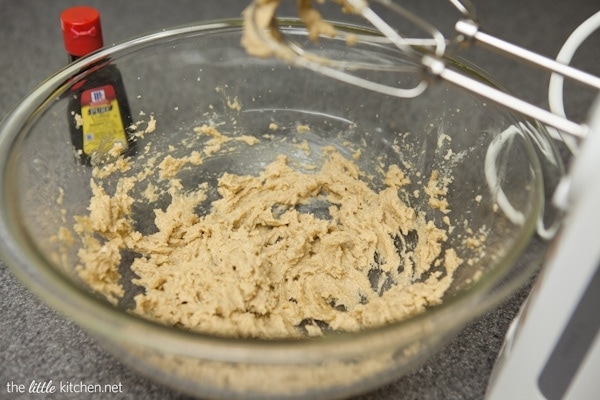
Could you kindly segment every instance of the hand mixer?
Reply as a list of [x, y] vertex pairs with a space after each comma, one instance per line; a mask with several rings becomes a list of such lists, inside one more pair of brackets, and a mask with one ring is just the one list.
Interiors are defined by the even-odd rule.
[[[567, 78], [596, 90], [600, 90], [600, 78], [569, 66], [569, 58], [585, 38], [600, 26], [600, 11], [578, 27], [578, 38], [572, 35], [573, 43], [563, 48], [568, 54], [562, 59], [552, 60], [481, 31], [472, 3], [466, 0], [448, 0], [461, 16], [455, 25], [456, 37], [448, 41], [436, 27], [391, 0], [371, 0], [428, 34], [427, 39], [402, 36], [364, 0], [334, 0], [348, 11], [362, 16], [382, 34], [378, 39], [370, 35], [365, 40], [380, 40], [393, 45], [414, 62], [414, 66], [367, 63], [361, 64], [319, 57], [280, 35], [276, 28], [274, 12], [279, 0], [256, 0], [247, 10], [249, 28], [268, 49], [270, 53], [292, 63], [352, 84], [388, 95], [408, 98], [417, 96], [437, 80], [443, 80], [542, 123], [558, 134], [576, 155], [569, 174], [563, 178], [554, 196], [555, 205], [565, 210], [567, 215], [544, 267], [529, 297], [511, 326], [491, 376], [486, 396], [487, 400], [516, 399], [598, 399], [600, 392], [600, 381], [597, 376], [600, 366], [600, 313], [600, 248], [597, 237], [597, 227], [600, 222], [600, 182], [596, 179], [600, 166], [600, 95], [596, 99], [586, 123], [574, 122], [565, 117], [562, 107], [562, 79]], [[550, 110], [543, 109], [453, 70], [444, 59], [451, 47], [481, 45], [553, 73], [550, 84]], [[393, 73], [410, 73], [419, 75], [417, 83], [409, 87], [393, 86], [366, 79], [355, 73], [359, 69], [387, 70]], [[265, 17], [258, 12], [266, 5], [270, 8]], [[363, 40], [359, 36], [347, 39], [349, 43]]]

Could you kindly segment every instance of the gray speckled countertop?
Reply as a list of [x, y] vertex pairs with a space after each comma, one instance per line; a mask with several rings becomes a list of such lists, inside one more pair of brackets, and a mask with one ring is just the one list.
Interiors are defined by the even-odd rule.
[[[100, 348], [95, 341], [70, 321], [47, 307], [18, 282], [4, 264], [0, 262], [0, 399], [82, 398], [123, 399], [183, 399], [187, 397], [154, 383], [130, 370]], [[382, 399], [482, 399], [490, 372], [508, 327], [528, 293], [529, 284], [505, 302], [471, 323], [440, 352], [415, 371], [380, 389], [363, 395], [353, 400]], [[0, 118], [5, 117], [16, 104], [42, 80], [65, 64], [66, 60], [62, 45], [58, 17], [61, 9], [80, 3], [70, 0], [39, 1], [35, 0], [0, 0]], [[475, 0], [481, 21], [488, 32], [553, 57], [573, 29], [586, 18], [600, 9], [599, 0]], [[239, 16], [246, 2], [239, 0], [148, 0], [110, 1], [90, 0], [86, 3], [95, 6], [101, 11], [106, 44], [142, 34], [196, 21]], [[469, 58], [481, 66], [511, 91], [545, 107], [548, 77], [482, 51], [473, 51]], [[67, 397], [63, 395], [16, 394], [7, 392], [7, 383], [28, 384], [33, 380], [49, 380], [109, 384], [121, 384], [123, 393]], [[595, 39], [574, 58], [574, 64], [595, 74], [600, 74], [600, 40]], [[583, 120], [593, 96], [576, 89], [567, 90], [567, 110], [574, 119]], [[452, 26], [454, 16], [439, 12], [434, 1], [418, 4], [443, 25]]]

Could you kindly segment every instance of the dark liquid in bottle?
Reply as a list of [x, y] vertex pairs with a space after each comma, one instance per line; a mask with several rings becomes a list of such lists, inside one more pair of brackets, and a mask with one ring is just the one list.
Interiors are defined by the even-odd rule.
[[71, 139], [82, 164], [90, 165], [93, 160], [100, 160], [118, 154], [131, 155], [135, 150], [135, 142], [130, 128], [133, 122], [130, 107], [120, 71], [114, 65], [103, 63], [90, 68], [94, 70], [85, 80], [77, 84], [71, 89], [68, 112]]

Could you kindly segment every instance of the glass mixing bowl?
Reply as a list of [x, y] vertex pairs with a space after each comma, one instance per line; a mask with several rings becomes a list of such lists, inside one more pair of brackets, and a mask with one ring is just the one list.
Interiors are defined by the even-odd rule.
[[[399, 377], [432, 354], [471, 320], [508, 296], [528, 279], [547, 248], [547, 238], [560, 217], [545, 205], [564, 169], [543, 128], [440, 82], [415, 99], [399, 99], [364, 90], [276, 60], [249, 57], [240, 46], [242, 21], [224, 21], [172, 29], [119, 44], [79, 60], [44, 81], [3, 122], [0, 129], [0, 246], [5, 261], [31, 290], [86, 329], [113, 354], [138, 371], [188, 394], [212, 398], [338, 398], [368, 390]], [[225, 337], [158, 323], [129, 312], [135, 287], [123, 266], [121, 282], [126, 292], [120, 301], [108, 301], [89, 287], [77, 272], [82, 241], [74, 228], [74, 217], [89, 214], [91, 167], [79, 162], [69, 136], [69, 101], [82, 82], [91, 79], [108, 66], [116, 66], [123, 76], [134, 123], [143, 134], [138, 135], [128, 174], [138, 173], [149, 157], [168, 154], [183, 157], [195, 150], [205, 155], [204, 162], [177, 174], [184, 189], [207, 185], [208, 201], [196, 211], [200, 215], [210, 211], [210, 201], [217, 199], [216, 180], [224, 173], [255, 175], [283, 153], [299, 168], [323, 165], [323, 147], [332, 146], [359, 166], [370, 187], [382, 187], [382, 171], [394, 163], [403, 168], [411, 182], [404, 190], [404, 200], [437, 226], [450, 229], [445, 245], [454, 248], [463, 261], [441, 303], [405, 320], [355, 332], [328, 332], [318, 337], [263, 339]], [[312, 50], [322, 55], [343, 53], [350, 60], [378, 60], [400, 65], [407, 62], [399, 52], [380, 44], [364, 42], [350, 48], [343, 39], [324, 39]], [[447, 184], [448, 213], [431, 207], [423, 189], [434, 169]], [[135, 193], [133, 219], [139, 231], [150, 229], [156, 205], [140, 190]], [[209, 139], [199, 139], [195, 128], [208, 124], [232, 138], [246, 138], [213, 153], [207, 151]], [[305, 44], [306, 32], [295, 20], [281, 23], [288, 37]], [[453, 66], [478, 79], [486, 79], [474, 69], [453, 61]], [[114, 190], [116, 172], [94, 180]], [[366, 33], [362, 28], [338, 24], [339, 31]], [[319, 214], [322, 204], [303, 212]], [[398, 77], [380, 76], [381, 82]], [[373, 77], [374, 71], [357, 72]]]

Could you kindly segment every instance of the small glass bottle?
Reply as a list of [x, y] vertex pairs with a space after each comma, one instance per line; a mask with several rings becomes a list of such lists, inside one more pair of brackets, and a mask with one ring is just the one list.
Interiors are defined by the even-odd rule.
[[[108, 155], [120, 154], [132, 151], [134, 146], [133, 138], [128, 129], [132, 124], [132, 117], [121, 73], [109, 60], [104, 59], [88, 67], [89, 76], [71, 88], [68, 114], [71, 138], [81, 162], [89, 165], [92, 160], [101, 159]], [[76, 6], [64, 10], [60, 16], [64, 45], [71, 62], [103, 47], [103, 40], [99, 13], [95, 8], [84, 6]]]

